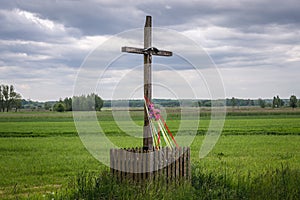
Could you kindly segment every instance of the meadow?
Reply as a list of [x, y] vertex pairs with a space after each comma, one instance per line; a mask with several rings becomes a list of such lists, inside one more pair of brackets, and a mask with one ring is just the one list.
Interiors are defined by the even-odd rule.
[[[205, 159], [199, 159], [199, 150], [210, 121], [209, 111], [204, 110], [201, 114], [197, 135], [191, 146], [191, 158], [193, 166], [193, 176], [191, 185], [187, 185], [181, 195], [192, 197], [201, 194], [205, 200], [203, 194], [219, 195], [225, 194], [222, 198], [230, 197], [243, 198], [254, 198], [256, 193], [264, 194], [262, 185], [281, 183], [273, 188], [280, 192], [278, 197], [285, 197], [283, 193], [300, 196], [296, 178], [300, 178], [300, 110], [286, 109], [282, 110], [241, 109], [230, 111], [227, 116], [221, 138], [213, 150]], [[51, 198], [65, 190], [84, 174], [99, 174], [109, 170], [89, 154], [78, 137], [71, 113], [39, 112], [20, 112], [16, 113], [0, 113], [0, 199], [30, 198], [37, 199]], [[118, 128], [111, 115], [111, 111], [107, 110], [96, 114], [109, 139], [121, 147], [142, 146], [142, 140], [127, 135]], [[176, 132], [180, 118], [176, 109], [170, 109], [167, 122], [172, 131]], [[142, 124], [142, 111], [135, 110], [130, 113], [132, 118], [138, 124]], [[125, 185], [127, 197], [131, 199], [130, 187]], [[115, 188], [113, 186], [105, 189], [111, 192], [118, 189], [116, 183]], [[288, 187], [283, 191], [277, 189], [284, 183]], [[106, 175], [103, 175], [101, 180], [105, 180]], [[187, 191], [193, 191], [191, 196]], [[271, 191], [265, 189], [265, 193]], [[217, 196], [206, 196], [212, 198]], [[168, 190], [172, 191], [171, 186]]]

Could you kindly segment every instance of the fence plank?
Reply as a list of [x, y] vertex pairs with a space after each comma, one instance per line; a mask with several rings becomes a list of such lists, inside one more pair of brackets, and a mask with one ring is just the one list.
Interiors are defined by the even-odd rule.
[[145, 155], [146, 151], [143, 151], [142, 158], [143, 160], [142, 164], [143, 162], [142, 171], [142, 180], [145, 180], [147, 176], [146, 170], [147, 172], [147, 168], [146, 165], [147, 167], [146, 163], [147, 165], [146, 161], [147, 163], [146, 157], [146, 153]]
[[157, 159], [158, 155], [158, 151], [154, 151], [152, 152], [153, 156], [152, 155], [153, 159], [152, 157], [153, 163], [152, 162], [153, 166], [153, 172], [152, 173], [153, 177], [152, 177], [154, 180], [157, 175], [158, 167], [157, 166], [158, 162]]
[[178, 157], [179, 165], [179, 172], [178, 176], [181, 177], [182, 177], [182, 147], [179, 147], [179, 152], [178, 153], [179, 159]]
[[110, 149], [110, 171], [113, 176], [114, 173], [114, 149]]
[[124, 172], [124, 176], [122, 177], [127, 178], [128, 172], [127, 170], [128, 166], [127, 167], [128, 163], [128, 157], [127, 159], [128, 153], [126, 149], [124, 149], [123, 154], [123, 162], [124, 164], [123, 168]]
[[135, 178], [135, 169], [136, 171], [134, 164], [135, 163], [136, 163], [135, 159], [135, 155], [136, 155], [134, 150], [132, 147], [130, 154], [130, 161], [129, 165], [130, 171], [130, 179], [134, 180]]
[[179, 148], [174, 148], [175, 154], [175, 179], [179, 179], [179, 169], [180, 171], [179, 164]]
[[185, 146], [183, 149], [183, 175], [186, 179], [187, 175], [187, 165], [186, 160], [187, 150]]
[[191, 176], [190, 152], [190, 148], [188, 147], [171, 148], [165, 147], [150, 153], [150, 151], [145, 151], [141, 148], [137, 148], [117, 149], [110, 149], [110, 170], [111, 174], [116, 176], [119, 180], [126, 179], [130, 179], [136, 181], [141, 181], [147, 179], [158, 179], [158, 177], [162, 175], [169, 179], [173, 179], [177, 180], [181, 178], [181, 177], [190, 180]]
[[190, 147], [187, 147], [188, 150], [187, 159], [186, 161], [188, 166], [187, 169], [188, 167], [188, 180], [192, 179], [191, 178], [191, 171], [190, 156]]
[[168, 167], [167, 171], [168, 171], [167, 175], [168, 173], [167, 177], [169, 178], [172, 178], [172, 154], [171, 149], [167, 147], [167, 155]]

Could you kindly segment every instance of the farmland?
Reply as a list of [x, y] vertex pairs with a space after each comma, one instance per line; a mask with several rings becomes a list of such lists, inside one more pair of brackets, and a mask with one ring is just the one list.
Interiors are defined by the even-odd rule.
[[[79, 174], [83, 172], [91, 172], [96, 173], [109, 169], [91, 156], [85, 148], [78, 137], [71, 113], [37, 112], [21, 112], [17, 113], [0, 113], [0, 199], [11, 199], [17, 197], [31, 197], [42, 198], [46, 194], [58, 191], [66, 186]], [[197, 134], [191, 146], [192, 153], [193, 173], [199, 171], [205, 175], [212, 174], [216, 177], [226, 174], [227, 178], [234, 184], [242, 177], [248, 177], [250, 181], [270, 171], [287, 167], [292, 170], [298, 171], [300, 167], [300, 116], [300, 110], [247, 110], [231, 110], [227, 116], [221, 138], [211, 153], [203, 159], [199, 160], [199, 151], [210, 121], [209, 111], [202, 111]], [[112, 117], [111, 112], [108, 110], [97, 113], [99, 121], [110, 140], [121, 147], [142, 146], [141, 139], [128, 136], [118, 128]], [[180, 118], [176, 110], [169, 110], [167, 122], [172, 132], [176, 132]], [[138, 124], [142, 124], [142, 111], [131, 111], [131, 117]]]

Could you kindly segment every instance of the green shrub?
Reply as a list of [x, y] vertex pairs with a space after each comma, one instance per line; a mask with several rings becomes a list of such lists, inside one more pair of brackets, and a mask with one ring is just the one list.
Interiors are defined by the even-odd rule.
[[59, 102], [57, 103], [53, 106], [53, 110], [59, 112], [64, 112], [65, 111], [65, 107], [64, 103]]

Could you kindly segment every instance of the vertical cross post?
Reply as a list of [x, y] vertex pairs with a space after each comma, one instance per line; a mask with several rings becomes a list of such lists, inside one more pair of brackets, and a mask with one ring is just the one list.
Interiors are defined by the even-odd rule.
[[[172, 52], [170, 51], [160, 50], [154, 47], [152, 47], [152, 20], [151, 16], [146, 16], [146, 20], [144, 28], [144, 48], [129, 47], [125, 46], [121, 48], [121, 51], [124, 52], [138, 54], [143, 54], [144, 56], [144, 97], [146, 97], [150, 102], [152, 98], [152, 69], [151, 65], [152, 61], [152, 55], [159, 56], [172, 56]], [[143, 149], [146, 150], [152, 150], [153, 148], [153, 142], [150, 124], [146, 108], [147, 105], [145, 103], [144, 108], [144, 116], [143, 139]]]
[[[152, 65], [151, 67], [152, 60], [152, 56], [149, 52], [148, 54], [144, 54], [144, 97], [146, 97], [150, 102], [152, 98]], [[147, 105], [145, 103], [144, 108], [144, 117], [143, 138], [143, 148], [147, 150], [149, 149], [149, 150], [153, 148], [153, 142], [149, 120], [146, 108]], [[144, 49], [146, 49], [151, 48], [152, 44], [152, 20], [151, 16], [146, 16], [146, 20], [144, 28]]]

